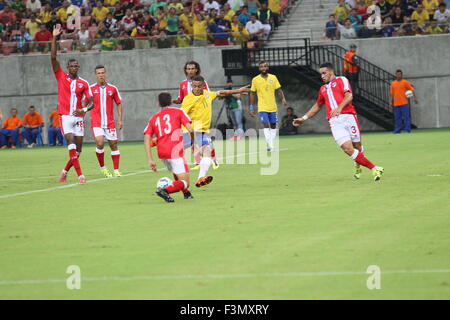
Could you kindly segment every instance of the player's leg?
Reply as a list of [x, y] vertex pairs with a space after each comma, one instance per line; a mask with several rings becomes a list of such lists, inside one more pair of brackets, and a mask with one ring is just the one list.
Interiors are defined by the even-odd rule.
[[6, 136], [7, 138], [7, 133], [6, 129], [0, 129], [0, 141], [1, 147], [2, 149], [6, 149], [7, 147], [7, 141]]
[[403, 117], [402, 115], [403, 123], [403, 129], [406, 131], [404, 132], [410, 133], [411, 129], [410, 115], [409, 108], [409, 104], [405, 104], [407, 105], [402, 106], [402, 111]]
[[120, 156], [120, 152], [118, 146], [118, 141], [116, 133], [116, 129], [107, 129], [107, 137], [111, 151], [111, 156], [113, 164], [114, 172], [114, 176], [116, 177], [120, 177], [121, 175], [120, 170], [119, 172]]
[[30, 128], [24, 128], [23, 133], [24, 137], [28, 144], [28, 147], [31, 148], [32, 146], [33, 141], [32, 136], [32, 129]]
[[62, 146], [64, 143], [64, 138], [62, 133], [61, 128], [55, 128], [56, 132], [57, 141], [57, 145]]
[[[361, 165], [356, 162], [354, 162], [355, 169], [354, 176], [355, 179], [360, 179], [362, 172], [362, 170]], [[359, 152], [363, 152], [362, 143], [360, 142], [352, 142], [354, 149], [358, 150]]]
[[214, 145], [215, 144], [211, 143], [211, 154], [213, 170], [217, 170], [220, 166], [220, 165], [217, 159], [216, 160], [216, 155]]
[[275, 142], [277, 135], [277, 127], [278, 119], [277, 112], [273, 112], [268, 114], [269, 115], [270, 131], [270, 142], [269, 146], [270, 150], [268, 151], [273, 152], [275, 149]]
[[[190, 183], [189, 168], [188, 164], [185, 158], [183, 158], [184, 170], [185, 173], [187, 173], [185, 176], [183, 172], [183, 177], [180, 178], [180, 174], [173, 173], [174, 180], [186, 180], [188, 183], [188, 187]], [[185, 199], [192, 199], [193, 197], [188, 188], [183, 188], [182, 191]]]
[[110, 178], [113, 176], [112, 175], [106, 167], [105, 165], [104, 154], [104, 147], [105, 139], [104, 134], [104, 129], [99, 127], [93, 127], [92, 130], [96, 144], [96, 157], [98, 161], [99, 167], [102, 174], [105, 178]]
[[56, 142], [55, 143], [56, 137], [56, 131], [54, 127], [49, 127], [48, 130], [48, 145], [51, 146], [55, 146]]
[[83, 139], [84, 135], [84, 131], [83, 130], [83, 135], [79, 135], [79, 133], [75, 132], [74, 135], [74, 140], [76, 147], [76, 155], [75, 159], [72, 160], [72, 164], [78, 176], [78, 180], [80, 184], [82, 184], [86, 183], [86, 180], [82, 172], [81, 167], [79, 160], [82, 150]]
[[16, 146], [20, 146], [20, 134], [19, 129], [13, 129], [15, 130], [10, 130], [10, 135], [12, 139], [12, 146], [10, 147], [15, 148]]
[[268, 149], [267, 148], [268, 152], [271, 148], [271, 130], [269, 122], [269, 116], [267, 112], [259, 112], [260, 117], [262, 125], [263, 125], [263, 130], [264, 134]]
[[200, 132], [196, 134], [197, 138], [196, 139], [198, 144], [202, 151], [202, 158], [200, 162], [200, 170], [198, 178], [196, 184], [197, 187], [203, 186], [210, 183], [214, 178], [211, 176], [206, 176], [207, 173], [212, 162], [211, 153], [211, 140], [208, 134]]
[[397, 134], [401, 132], [402, 124], [402, 118], [401, 107], [397, 106], [398, 107], [393, 107], [395, 123], [395, 127], [393, 131], [393, 133]]

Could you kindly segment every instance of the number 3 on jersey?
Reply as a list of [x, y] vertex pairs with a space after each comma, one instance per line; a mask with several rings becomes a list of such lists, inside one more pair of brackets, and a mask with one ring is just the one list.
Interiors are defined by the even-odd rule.
[[169, 114], [165, 114], [162, 119], [165, 121], [165, 126], [163, 130], [161, 128], [160, 116], [159, 118], [158, 116], [155, 122], [155, 123], [158, 128], [159, 134], [159, 136], [162, 136], [164, 131], [165, 134], [171, 134], [169, 133], [173, 130], [172, 129], [170, 122], [170, 116]]

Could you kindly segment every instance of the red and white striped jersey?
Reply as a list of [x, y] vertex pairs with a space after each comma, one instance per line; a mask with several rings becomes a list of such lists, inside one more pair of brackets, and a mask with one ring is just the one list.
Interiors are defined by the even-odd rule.
[[92, 96], [89, 86], [87, 81], [79, 77], [75, 79], [72, 79], [69, 74], [65, 73], [61, 67], [54, 72], [57, 81], [58, 89], [58, 109], [59, 115], [73, 115], [74, 110], [83, 108], [82, 103], [83, 98], [87, 99]]
[[191, 122], [191, 120], [184, 110], [172, 107], [167, 107], [162, 109], [150, 118], [148, 124], [144, 130], [144, 134], [152, 136], [156, 136], [158, 141], [157, 145], [158, 155], [160, 159], [172, 159], [181, 158], [184, 156], [183, 137], [181, 129], [181, 126]]
[[[317, 104], [321, 105], [326, 104], [326, 110], [327, 118], [329, 121], [331, 111], [339, 106], [340, 103], [344, 100], [344, 96], [346, 92], [353, 93], [349, 82], [346, 77], [340, 76], [341, 77], [336, 77], [329, 82], [329, 83], [322, 86], [319, 91], [317, 100]], [[341, 114], [356, 114], [356, 111], [351, 101], [343, 108]]]
[[[192, 80], [189, 80], [187, 79], [180, 82], [180, 83], [178, 99], [179, 100], [181, 104], [183, 100], [189, 93], [193, 92], [192, 91]], [[204, 90], [205, 90], [209, 91], [209, 87], [205, 79], [205, 86]]]
[[115, 128], [114, 111], [114, 103], [119, 104], [121, 103], [122, 99], [118, 90], [114, 85], [108, 83], [104, 86], [100, 86], [99, 84], [94, 84], [90, 86], [91, 91], [93, 96], [94, 104], [94, 108], [90, 111], [91, 121], [91, 127], [110, 128]]

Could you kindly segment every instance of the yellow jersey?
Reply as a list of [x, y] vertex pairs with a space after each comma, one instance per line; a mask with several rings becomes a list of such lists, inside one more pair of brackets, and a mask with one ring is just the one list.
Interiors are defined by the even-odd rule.
[[192, 127], [195, 132], [209, 132], [211, 124], [212, 112], [212, 105], [213, 101], [218, 95], [218, 93], [210, 91], [204, 90], [202, 95], [197, 96], [192, 92], [185, 97], [182, 102], [181, 109], [185, 111], [192, 120]]
[[281, 87], [281, 86], [276, 76], [271, 74], [267, 74], [265, 78], [260, 75], [257, 76], [252, 79], [251, 91], [257, 94], [258, 102], [258, 112], [277, 112], [277, 107], [275, 95], [275, 91]]

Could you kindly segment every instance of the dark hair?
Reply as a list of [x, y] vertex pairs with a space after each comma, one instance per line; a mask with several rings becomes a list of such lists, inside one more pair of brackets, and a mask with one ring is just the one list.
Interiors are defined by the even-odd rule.
[[397, 69], [396, 72], [396, 73], [400, 73], [398, 72], [403, 73], [401, 69]]
[[264, 60], [262, 60], [258, 62], [258, 66], [262, 65], [263, 64], [268, 64], [268, 62]]
[[75, 63], [80, 64], [78, 62], [75, 58], [71, 58], [70, 60], [69, 58], [67, 65], [68, 65], [72, 62], [77, 62]]
[[30, 107], [29, 105], [29, 108], [33, 108], [34, 110], [35, 106], [31, 105]]
[[95, 67], [95, 71], [98, 69], [102, 69], [102, 68], [106, 70], [107, 69], [103, 66], [105, 65], [98, 65]]
[[196, 76], [191, 80], [194, 81], [199, 81], [203, 82], [206, 80], [201, 76]]
[[190, 61], [186, 62], [184, 67], [183, 70], [186, 75], [186, 69], [188, 65], [194, 65], [197, 70], [198, 70], [197, 75], [200, 75], [201, 71], [199, 63], [195, 61]]
[[13, 110], [17, 111], [17, 109], [15, 108], [11, 108], [10, 111], [14, 111]]
[[289, 110], [293, 111], [293, 108], [292, 107], [288, 107], [287, 110]]
[[319, 67], [320, 68], [326, 68], [332, 70], [334, 70], [334, 67], [332, 63], [330, 62], [326, 62], [322, 63]]
[[446, 7], [446, 3], [440, 3], [438, 7]]
[[170, 93], [168, 92], [161, 92], [160, 94], [159, 92], [158, 99], [160, 107], [166, 107], [171, 105], [172, 103], [172, 98]]

